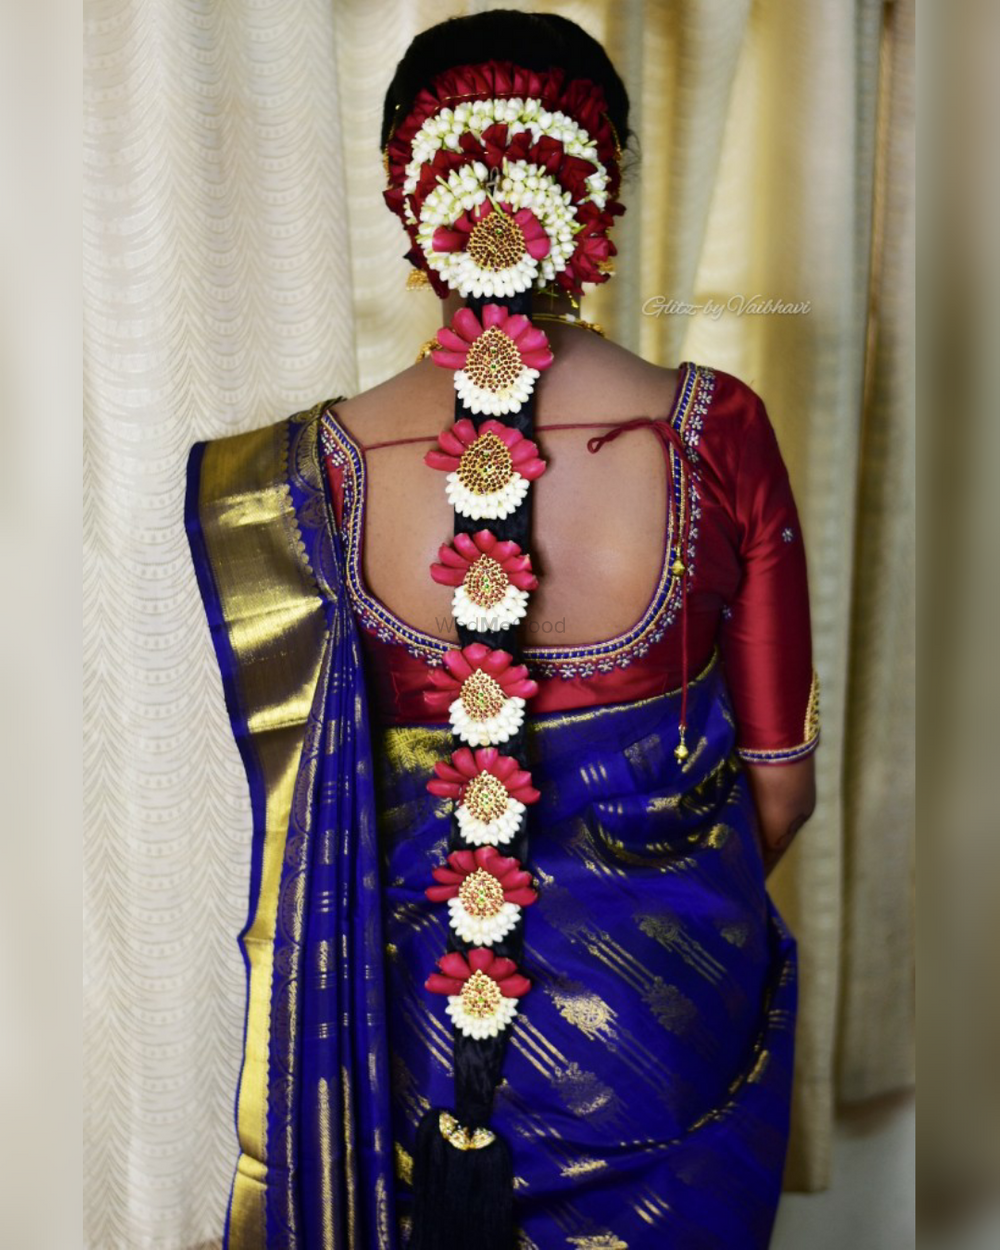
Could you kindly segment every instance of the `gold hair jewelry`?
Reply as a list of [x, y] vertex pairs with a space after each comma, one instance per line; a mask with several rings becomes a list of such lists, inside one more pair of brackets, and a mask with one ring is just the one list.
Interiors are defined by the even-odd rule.
[[461, 1150], [479, 1149], [489, 1145], [495, 1140], [495, 1134], [489, 1129], [482, 1127], [478, 1127], [472, 1130], [464, 1126], [450, 1113], [442, 1110], [439, 1115], [439, 1130], [442, 1136], [454, 1146]]
[[440, 343], [435, 338], [431, 338], [422, 344], [415, 359], [415, 363], [419, 363], [434, 350], [441, 347]]
[[572, 293], [555, 287], [550, 284], [540, 289], [538, 295], [554, 300], [564, 296], [568, 298], [572, 306], [577, 309], [581, 306]]
[[406, 285], [406, 290], [416, 290], [424, 288], [430, 285], [430, 280], [426, 271], [419, 269], [411, 269], [407, 276]]
[[535, 313], [530, 318], [532, 322], [543, 321], [559, 322], [586, 330], [596, 334], [601, 337], [606, 337], [606, 331], [598, 324], [570, 315]]

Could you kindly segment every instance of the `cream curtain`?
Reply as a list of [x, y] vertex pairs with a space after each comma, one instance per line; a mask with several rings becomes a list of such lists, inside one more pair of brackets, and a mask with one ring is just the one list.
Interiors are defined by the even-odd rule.
[[[330, 394], [358, 392], [405, 366], [438, 323], [433, 297], [404, 291], [403, 235], [380, 201], [379, 97], [411, 36], [461, 8], [438, 0], [87, 0], [85, 7], [86, 518], [87, 986], [86, 1194], [88, 1246], [180, 1250], [217, 1244], [234, 1155], [232, 1108], [240, 1051], [244, 982], [235, 940], [246, 906], [250, 818], [246, 788], [189, 562], [181, 516], [185, 451], [191, 442], [263, 424]], [[831, 1113], [838, 1092], [860, 1098], [908, 1084], [912, 1077], [910, 892], [912, 496], [910, 256], [912, 225], [912, 0], [861, 0], [635, 0], [625, 2], [532, 4], [576, 20], [604, 42], [631, 90], [642, 155], [627, 185], [618, 275], [584, 310], [652, 361], [695, 359], [737, 373], [764, 395], [790, 467], [807, 534], [823, 723], [819, 810], [773, 879], [774, 896], [799, 939], [802, 977], [797, 1096], [787, 1184], [808, 1190], [828, 1183]], [[643, 315], [643, 302], [656, 295], [697, 304], [743, 296], [809, 302], [806, 314]]]

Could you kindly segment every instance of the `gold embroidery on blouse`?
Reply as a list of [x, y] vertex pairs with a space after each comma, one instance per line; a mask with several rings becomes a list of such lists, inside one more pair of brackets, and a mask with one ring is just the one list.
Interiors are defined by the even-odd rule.
[[820, 719], [819, 712], [819, 680], [818, 673], [813, 669], [804, 725], [804, 742], [809, 743], [818, 735]]

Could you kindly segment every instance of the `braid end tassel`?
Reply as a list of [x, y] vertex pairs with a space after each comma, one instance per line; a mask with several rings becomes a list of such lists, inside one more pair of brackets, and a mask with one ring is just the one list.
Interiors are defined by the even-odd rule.
[[451, 1144], [440, 1131], [439, 1120], [443, 1108], [432, 1107], [424, 1114], [418, 1127], [414, 1155], [413, 1183], [414, 1199], [411, 1236], [406, 1250], [514, 1250], [513, 1210], [513, 1169], [510, 1147], [498, 1133], [488, 1145], [464, 1150]]

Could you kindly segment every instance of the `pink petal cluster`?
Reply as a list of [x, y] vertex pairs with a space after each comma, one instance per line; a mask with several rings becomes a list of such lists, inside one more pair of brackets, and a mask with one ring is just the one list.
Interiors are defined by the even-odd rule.
[[511, 540], [498, 540], [489, 529], [484, 528], [471, 535], [458, 533], [451, 544], [441, 544], [438, 553], [439, 562], [430, 566], [431, 576], [438, 583], [453, 586], [461, 585], [473, 563], [482, 556], [488, 556], [499, 564], [511, 583], [519, 589], [529, 591], [537, 589], [538, 579], [531, 571], [531, 560], [529, 554], [522, 554], [520, 546]]
[[486, 331], [495, 327], [510, 338], [517, 348], [523, 365], [540, 371], [548, 368], [554, 360], [545, 333], [532, 325], [528, 317], [522, 314], [510, 314], [506, 307], [493, 303], [482, 306], [482, 322], [470, 308], [463, 306], [455, 312], [449, 327], [442, 327], [437, 333], [436, 338], [441, 347], [430, 352], [434, 363], [442, 367], [456, 370], [465, 369], [469, 347]]
[[509, 958], [494, 955], [488, 948], [476, 947], [469, 950], [467, 959], [458, 951], [449, 952], [438, 959], [437, 964], [441, 971], [430, 975], [425, 983], [425, 988], [433, 992], [446, 995], [456, 995], [461, 993], [464, 982], [477, 970], [493, 979], [504, 997], [521, 997], [531, 989], [531, 982], [517, 971], [517, 965]]
[[463, 683], [475, 670], [481, 670], [498, 683], [506, 697], [532, 698], [538, 691], [538, 684], [528, 677], [526, 665], [512, 665], [512, 656], [504, 650], [493, 650], [484, 644], [476, 642], [459, 649], [451, 649], [443, 656], [443, 667], [430, 669], [429, 677], [436, 690], [425, 691], [424, 698], [429, 708], [436, 711], [447, 709], [459, 694]]
[[525, 804], [532, 804], [540, 799], [540, 792], [531, 786], [531, 776], [513, 757], [501, 754], [496, 747], [482, 747], [475, 750], [463, 745], [452, 753], [450, 762], [442, 759], [435, 764], [435, 777], [427, 782], [427, 789], [436, 796], [461, 800], [468, 784], [483, 772], [490, 773], [503, 783], [511, 797]]
[[430, 467], [446, 472], [456, 471], [465, 452], [481, 434], [493, 433], [505, 444], [510, 454], [514, 470], [529, 481], [537, 479], [546, 470], [546, 462], [539, 457], [537, 445], [518, 431], [492, 418], [485, 421], [480, 425], [478, 431], [469, 418], [462, 418], [438, 435], [438, 449], [432, 449], [425, 454], [424, 461]]
[[503, 857], [493, 845], [486, 845], [473, 850], [455, 850], [447, 856], [447, 866], [440, 866], [432, 869], [432, 875], [440, 884], [426, 888], [425, 893], [432, 902], [442, 902], [458, 895], [462, 884], [467, 877], [478, 869], [482, 868], [496, 878], [503, 890], [505, 901], [522, 906], [532, 905], [537, 899], [537, 893], [531, 886], [531, 874], [521, 868], [520, 861], [515, 857]]
[[[484, 200], [481, 204], [462, 214], [450, 227], [439, 227], [435, 230], [432, 241], [433, 249], [438, 252], [449, 252], [464, 251], [474, 227], [495, 210], [489, 200]], [[549, 255], [550, 243], [547, 234], [530, 208], [523, 208], [515, 212], [509, 204], [501, 204], [500, 209], [514, 220], [521, 230], [528, 254], [537, 260]]]

